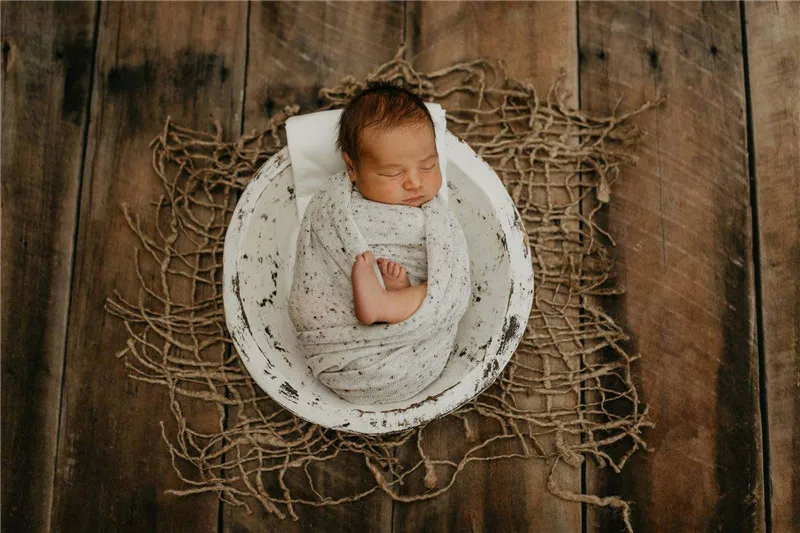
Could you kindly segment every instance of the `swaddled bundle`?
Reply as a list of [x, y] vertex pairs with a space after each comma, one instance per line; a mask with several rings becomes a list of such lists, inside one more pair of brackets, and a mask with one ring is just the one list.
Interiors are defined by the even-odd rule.
[[[465, 236], [455, 216], [437, 195], [420, 207], [384, 204], [365, 199], [343, 171], [334, 175], [311, 199], [302, 222], [297, 244], [295, 268], [289, 301], [289, 311], [301, 347], [315, 376], [341, 397], [353, 403], [370, 404], [403, 401], [424, 389], [440, 375], [453, 349], [458, 324], [468, 305], [470, 294], [469, 258]], [[362, 325], [355, 316], [351, 275], [354, 258], [367, 250], [403, 264], [413, 285], [428, 280], [427, 294], [420, 308], [406, 320], [396, 324]], [[383, 287], [381, 274], [376, 266], [376, 274]]]

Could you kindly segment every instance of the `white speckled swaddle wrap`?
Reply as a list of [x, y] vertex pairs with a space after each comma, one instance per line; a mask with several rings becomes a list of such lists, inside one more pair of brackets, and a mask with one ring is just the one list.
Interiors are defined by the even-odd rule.
[[[404, 400], [424, 389], [440, 375], [453, 349], [457, 326], [467, 307], [470, 295], [469, 258], [465, 236], [455, 216], [438, 195], [420, 208], [379, 203], [365, 199], [351, 183], [345, 170], [333, 176], [311, 199], [300, 227], [289, 307], [300, 345], [315, 376], [345, 400], [359, 404], [378, 404]], [[397, 261], [406, 268], [412, 285], [428, 280], [427, 295], [421, 307], [402, 323], [362, 325], [354, 314], [351, 272], [355, 256], [368, 250], [376, 256]], [[382, 279], [376, 264], [375, 271], [382, 285]]]

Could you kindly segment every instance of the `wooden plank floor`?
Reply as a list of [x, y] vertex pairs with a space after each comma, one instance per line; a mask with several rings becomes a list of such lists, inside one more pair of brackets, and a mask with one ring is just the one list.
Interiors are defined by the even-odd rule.
[[[643, 402], [650, 404], [656, 426], [644, 436], [654, 450], [635, 454], [620, 476], [588, 467], [559, 484], [634, 500], [632, 520], [636, 533], [714, 531], [800, 533], [800, 2], [640, 2], [447, 3], [403, 2], [360, 3], [2, 3], [2, 517], [3, 532], [241, 531], [370, 532], [623, 532], [618, 516], [555, 499], [545, 489], [546, 469], [536, 461], [471, 464], [446, 495], [423, 502], [399, 505], [379, 494], [360, 504], [328, 508], [298, 508], [299, 523], [223, 505], [211, 494], [181, 498], [163, 492], [179, 485], [161, 441], [158, 420], [172, 421], [165, 391], [127, 379], [124, 366], [112, 356], [127, 338], [118, 320], [106, 320], [103, 302], [115, 289], [127, 294], [138, 286], [129, 266], [135, 239], [126, 225], [120, 203], [142, 212], [162, 186], [151, 174], [149, 145], [168, 115], [181, 124], [204, 129], [212, 112], [230, 137], [259, 128], [275, 110], [291, 102], [312, 111], [319, 89], [348, 75], [363, 76], [407, 42], [406, 57], [424, 71], [470, 57], [504, 59], [511, 75], [534, 84], [541, 94], [562, 66], [576, 106], [594, 113], [607, 113], [623, 93], [622, 112], [667, 92], [668, 102], [638, 119], [649, 134], [638, 144], [639, 166], [625, 168], [614, 189], [606, 224], [619, 243], [614, 251], [621, 284], [627, 290], [606, 309], [632, 336], [634, 349], [643, 356], [632, 366]], [[452, 437], [444, 430], [428, 439], [444, 448]], [[192, 419], [205, 415], [200, 404]]]

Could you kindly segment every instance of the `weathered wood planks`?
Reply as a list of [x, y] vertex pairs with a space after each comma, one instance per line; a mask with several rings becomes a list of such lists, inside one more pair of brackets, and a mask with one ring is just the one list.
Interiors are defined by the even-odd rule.
[[[617, 271], [627, 295], [612, 300], [611, 313], [633, 337], [632, 348], [643, 357], [634, 367], [643, 402], [652, 404], [651, 414], [657, 426], [645, 435], [653, 453], [634, 455], [621, 475], [588, 469], [588, 489], [634, 499], [633, 522], [636, 533], [702, 531], [764, 531], [764, 523], [752, 228], [748, 174], [744, 74], [739, 12], [737, 3], [636, 3], [579, 3], [582, 108], [592, 112], [609, 113], [621, 93], [626, 94], [621, 110], [632, 110], [645, 101], [669, 92], [668, 102], [636, 119], [648, 133], [635, 150], [641, 157], [638, 167], [626, 166], [614, 189], [607, 225], [617, 241]], [[610, 517], [590, 509], [588, 531], [607, 531]]]
[[[249, 35], [250, 39], [244, 126], [246, 132], [263, 128], [268, 118], [288, 105], [297, 104], [302, 114], [314, 111], [320, 104], [319, 89], [336, 86], [347, 74], [361, 79], [377, 66], [393, 58], [402, 41], [404, 6], [399, 2], [362, 3], [358, 2], [267, 2], [251, 4]], [[257, 503], [251, 516], [242, 509], [224, 505], [222, 532], [253, 531], [310, 532], [387, 532], [391, 530], [392, 500], [379, 490], [360, 501], [325, 507], [294, 506], [300, 520], [294, 521], [289, 517], [283, 520], [266, 512]], [[375, 482], [360, 458], [352, 457], [343, 461], [337, 460], [310, 468], [316, 488], [323, 495], [336, 497], [357, 491], [368, 490]], [[264, 484], [273, 490], [279, 489], [274, 475], [264, 475]]]
[[[651, 404], [657, 427], [646, 434], [654, 452], [636, 454], [620, 476], [589, 469], [589, 492], [616, 494], [633, 501], [635, 531], [764, 530], [755, 331], [755, 286], [746, 151], [745, 80], [749, 78], [752, 114], [765, 376], [772, 531], [791, 531], [800, 527], [798, 344], [798, 136], [798, 11], [796, 3], [744, 3], [749, 73], [744, 70], [739, 3], [442, 4], [252, 3], [250, 8], [249, 64], [245, 78], [247, 4], [71, 4], [7, 3], [3, 5], [2, 404], [3, 526], [10, 531], [216, 530], [218, 502], [214, 495], [174, 497], [162, 493], [177, 484], [157, 423], [162, 420], [173, 430], [165, 389], [131, 381], [114, 354], [127, 336], [117, 319], [107, 321], [102, 302], [114, 289], [131, 296], [139, 289], [131, 267], [134, 239], [118, 205], [128, 201], [134, 212], [147, 213], [161, 186], [151, 174], [148, 144], [170, 113], [178, 123], [206, 129], [211, 111], [230, 135], [255, 129], [286, 103], [300, 103], [303, 112], [316, 106], [318, 89], [348, 74], [361, 75], [392, 56], [402, 38], [405, 10], [410, 59], [422, 70], [481, 55], [504, 58], [512, 75], [531, 78], [542, 95], [559, 65], [568, 66], [571, 86], [578, 88], [576, 32], [580, 34], [580, 94], [583, 109], [605, 114], [623, 92], [622, 111], [669, 91], [667, 104], [636, 119], [650, 134], [639, 143], [640, 165], [625, 168], [614, 188], [608, 224], [617, 241], [618, 271], [628, 296], [609, 301], [612, 313], [634, 338], [633, 350], [644, 355], [634, 366], [643, 401]], [[350, 531], [579, 530], [579, 508], [551, 497], [544, 486], [545, 470], [517, 460], [470, 465], [450, 492], [432, 501], [394, 506], [385, 497], [330, 509], [299, 508], [301, 523], [224, 508], [222, 530]], [[97, 12], [100, 33], [90, 126], [86, 126]], [[589, 531], [619, 528], [618, 520], [589, 507]], [[444, 449], [462, 430], [454, 426], [429, 437]], [[348, 475], [339, 470], [319, 476], [327, 487], [339, 486]], [[82, 155], [86, 127], [89, 134], [85, 166]], [[56, 459], [59, 404], [61, 432]]]
[[[514, 4], [471, 2], [424, 2], [408, 4], [406, 59], [421, 71], [438, 69], [459, 61], [482, 57], [505, 60], [509, 75], [534, 85], [540, 97], [544, 97], [560, 68], [566, 68], [565, 88], [572, 91], [570, 104], [577, 107], [577, 43], [575, 5], [568, 3], [520, 3]], [[394, 532], [468, 531], [472, 532], [581, 531], [581, 505], [560, 500], [547, 491], [546, 480], [550, 467], [540, 460], [503, 459], [489, 462], [473, 462], [463, 470], [450, 490], [434, 499], [395, 506]], [[453, 450], [464, 448], [464, 433], [460, 423], [436, 421], [425, 430], [425, 441], [434, 458], [451, 457]], [[557, 483], [562, 489], [581, 492], [580, 470], [565, 468], [558, 472]], [[518, 403], [521, 408], [541, 409], [542, 406], [523, 399]], [[447, 480], [453, 471], [447, 470]]]
[[84, 134], [88, 118], [88, 101], [95, 34], [96, 7], [92, 4], [34, 3], [7, 3], [3, 5], [2, 30], [2, 328], [2, 523], [5, 531], [49, 532], [50, 516], [67, 323]]
[[800, 531], [800, 3], [777, 2], [773, 3], [749, 3], [744, 6], [753, 143], [754, 182], [756, 187], [760, 272], [761, 307], [763, 330], [764, 382], [768, 419], [764, 431], [768, 431], [768, 479], [770, 487], [772, 532]]
[[[158, 425], [162, 420], [171, 435], [176, 430], [166, 388], [131, 380], [122, 362], [113, 355], [124, 347], [128, 334], [117, 318], [108, 319], [103, 302], [116, 290], [135, 301], [141, 288], [133, 267], [133, 248], [142, 246], [125, 221], [120, 202], [125, 202], [153, 228], [151, 203], [157, 201], [163, 186], [151, 169], [150, 141], [162, 131], [167, 114], [180, 124], [201, 129], [207, 129], [211, 112], [229, 133], [239, 131], [246, 41], [246, 4], [109, 3], [101, 6], [90, 124], [83, 181], [69, 325], [53, 511], [53, 531], [212, 531], [217, 528], [219, 504], [213, 493], [188, 498], [164, 494], [165, 489], [180, 487]], [[212, 404], [181, 402], [184, 415], [198, 421], [206, 414], [207, 424], [194, 424], [195, 429], [212, 431], [218, 413]], [[171, 287], [173, 299], [190, 302], [190, 283]], [[161, 281], [156, 278], [147, 280], [152, 287]]]

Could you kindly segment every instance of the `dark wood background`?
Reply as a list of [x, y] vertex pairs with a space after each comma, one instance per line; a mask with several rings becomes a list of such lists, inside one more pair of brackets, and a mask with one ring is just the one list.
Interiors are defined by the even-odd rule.
[[597, 471], [591, 464], [562, 483], [632, 500], [636, 533], [722, 531], [787, 533], [800, 528], [800, 3], [769, 2], [535, 3], [119, 3], [2, 3], [2, 528], [9, 532], [221, 531], [390, 532], [587, 532], [624, 530], [616, 517], [551, 497], [544, 485], [546, 470], [536, 460], [470, 464], [449, 493], [424, 503], [396, 504], [382, 495], [358, 504], [322, 509], [300, 507], [298, 523], [222, 505], [213, 494], [190, 497], [165, 496], [164, 489], [179, 487], [156, 421], [172, 419], [164, 389], [128, 380], [123, 364], [114, 357], [127, 336], [120, 322], [104, 313], [104, 300], [115, 290], [132, 295], [139, 288], [130, 265], [136, 240], [125, 223], [120, 203], [127, 202], [134, 212], [146, 212], [162, 184], [151, 175], [149, 143], [169, 115], [180, 124], [206, 130], [212, 112], [230, 137], [262, 127], [271, 113], [290, 102], [312, 111], [320, 88], [349, 75], [363, 76], [407, 42], [406, 58], [424, 71], [474, 57], [503, 58], [513, 76], [532, 82], [543, 95], [560, 67], [566, 67], [573, 106], [606, 114], [623, 93], [622, 112], [666, 92], [669, 101], [636, 120], [648, 133], [636, 150], [642, 160], [615, 184], [606, 224], [619, 243], [615, 251], [621, 285], [628, 291], [607, 310], [633, 336], [635, 349], [644, 356], [633, 365], [642, 400], [650, 405], [656, 426], [645, 435], [654, 452], [636, 454], [620, 476]]

